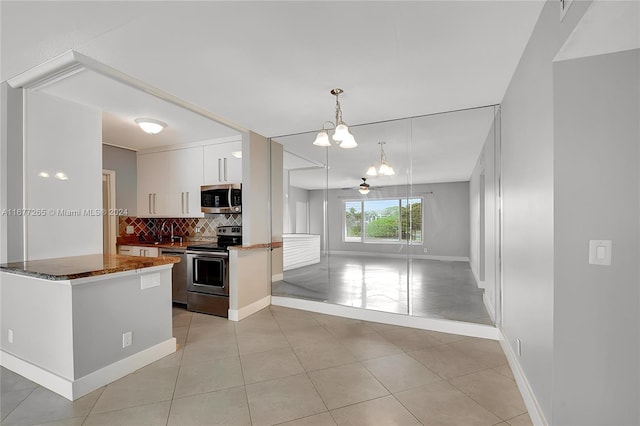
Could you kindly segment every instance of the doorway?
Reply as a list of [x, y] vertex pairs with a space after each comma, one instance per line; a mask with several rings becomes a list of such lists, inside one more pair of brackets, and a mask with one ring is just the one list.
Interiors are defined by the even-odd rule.
[[113, 213], [116, 205], [116, 199], [115, 195], [116, 189], [115, 181], [116, 177], [115, 170], [102, 170], [102, 188], [103, 230], [103, 254], [116, 254], [116, 244], [117, 230], [116, 215], [110, 214]]

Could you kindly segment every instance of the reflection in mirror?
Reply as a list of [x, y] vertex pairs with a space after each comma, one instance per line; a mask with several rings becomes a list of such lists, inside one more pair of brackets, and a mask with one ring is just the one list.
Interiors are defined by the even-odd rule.
[[283, 278], [272, 283], [272, 294], [408, 315], [492, 324], [499, 296], [496, 287], [497, 218], [495, 214], [498, 176], [496, 162], [499, 131], [494, 130], [497, 106], [486, 107], [349, 127], [359, 143], [356, 149], [342, 150], [335, 146], [322, 148], [312, 145], [316, 132], [279, 137], [272, 139], [283, 146]]

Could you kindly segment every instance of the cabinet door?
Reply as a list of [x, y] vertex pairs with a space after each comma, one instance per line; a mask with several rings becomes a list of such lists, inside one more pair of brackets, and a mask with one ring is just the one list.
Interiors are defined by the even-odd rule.
[[226, 167], [224, 171], [223, 171], [228, 183], [242, 183], [242, 157], [238, 158], [232, 153], [242, 152], [242, 141], [235, 142], [226, 144], [225, 143], [227, 152], [225, 154], [226, 163]]
[[137, 250], [138, 248], [133, 246], [121, 245], [122, 246], [118, 246], [118, 254], [123, 255], [133, 256], [137, 256], [138, 251]]
[[236, 142], [224, 143], [208, 145], [204, 147], [204, 185], [212, 185], [230, 183], [241, 183], [242, 179], [242, 162], [241, 158], [237, 158], [232, 154], [236, 152], [241, 152], [242, 144], [240, 140]]
[[168, 152], [158, 152], [160, 153], [138, 154], [137, 159], [137, 201], [138, 217], [154, 217], [161, 216], [165, 210], [167, 185], [169, 178], [167, 172], [169, 165], [169, 156]]
[[175, 194], [175, 204], [172, 208], [173, 215], [185, 217], [203, 217], [204, 215], [200, 210], [200, 187], [203, 183], [203, 147], [195, 147], [171, 151], [169, 171], [171, 178], [170, 190], [173, 198], [173, 194]]

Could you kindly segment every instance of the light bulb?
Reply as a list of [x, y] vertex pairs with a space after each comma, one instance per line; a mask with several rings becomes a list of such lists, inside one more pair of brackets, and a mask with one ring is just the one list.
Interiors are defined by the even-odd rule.
[[156, 134], [160, 132], [167, 126], [166, 123], [153, 119], [149, 118], [138, 118], [134, 120], [142, 130], [149, 134]]
[[369, 188], [365, 188], [361, 187], [359, 190], [360, 193], [364, 195], [368, 194], [370, 191], [370, 189]]
[[340, 123], [342, 124], [337, 125], [334, 132], [333, 139], [336, 141], [342, 141], [346, 138], [349, 133], [347, 125], [344, 124], [344, 123]]
[[357, 144], [352, 134], [348, 132], [347, 132], [346, 136], [343, 139], [339, 146], [342, 148], [348, 149], [357, 147]]
[[375, 167], [375, 165], [370, 165], [366, 173], [366, 175], [371, 176], [375, 176], [377, 175], [377, 171]]
[[392, 168], [385, 162], [383, 162], [380, 166], [378, 170], [378, 172], [380, 175], [389, 176], [394, 174], [394, 172]]
[[318, 133], [314, 142], [313, 143], [314, 145], [324, 147], [328, 147], [331, 145], [329, 139], [327, 132], [323, 130]]

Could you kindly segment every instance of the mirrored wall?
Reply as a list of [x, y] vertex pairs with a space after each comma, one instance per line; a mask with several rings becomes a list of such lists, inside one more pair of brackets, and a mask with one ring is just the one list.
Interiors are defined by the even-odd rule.
[[273, 142], [282, 145], [282, 225], [283, 235], [282, 274], [272, 282], [272, 294], [399, 314], [486, 324], [493, 324], [499, 312], [498, 264], [499, 242], [498, 192], [499, 188], [499, 106], [485, 107], [349, 127], [359, 146], [345, 150], [334, 144], [326, 148], [313, 145], [317, 131], [275, 138]]

